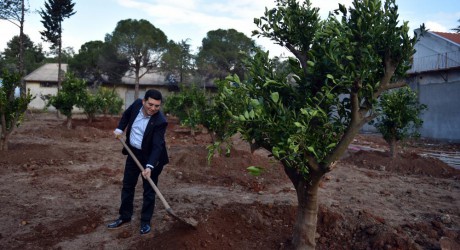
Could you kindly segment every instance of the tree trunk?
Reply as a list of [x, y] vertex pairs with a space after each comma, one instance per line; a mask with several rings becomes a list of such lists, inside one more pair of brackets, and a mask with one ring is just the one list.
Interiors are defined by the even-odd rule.
[[[2, 132], [0, 132], [0, 150], [3, 151], [7, 151], [8, 149], [8, 141], [10, 133], [9, 133], [6, 131]], [[3, 128], [2, 129], [3, 131]]]
[[315, 249], [316, 243], [315, 239], [317, 226], [318, 202], [318, 190], [319, 184], [324, 173], [311, 172], [308, 179], [303, 178], [299, 173], [291, 168], [285, 168], [286, 173], [293, 183], [297, 193], [298, 205], [296, 219], [293, 232], [292, 244], [294, 249], [311, 250]]
[[[58, 71], [57, 88], [58, 94], [61, 89], [62, 76], [61, 75], [61, 59], [62, 41], [61, 37], [62, 35], [62, 31], [61, 22], [59, 22], [59, 28], [58, 47]], [[60, 118], [60, 113], [58, 109], [56, 109], [56, 112], [57, 118]]]
[[140, 71], [139, 67], [136, 67], [135, 72], [135, 85], [134, 100], [137, 100], [139, 97], [139, 84], [140, 80], [139, 76], [140, 72], [138, 71]]
[[5, 115], [4, 113], [0, 113], [0, 146], [0, 150], [4, 150], [4, 145], [6, 145], [6, 126], [6, 120]]
[[390, 150], [390, 154], [392, 158], [396, 158], [397, 156], [397, 140], [395, 139], [391, 139], [389, 142]]
[[58, 83], [57, 81], [58, 87], [58, 91], [60, 91], [61, 87], [62, 78], [61, 73], [61, 59], [62, 41], [62, 31], [61, 22], [59, 22], [59, 26], [58, 49]]
[[8, 138], [6, 134], [4, 137], [3, 135], [0, 139], [0, 150], [3, 151], [8, 151], [8, 146], [7, 141], [8, 143]]
[[24, 0], [22, 0], [21, 3], [21, 10], [20, 27], [19, 25], [20, 31], [20, 37], [19, 64], [19, 70], [21, 78], [20, 91], [20, 95], [23, 99], [26, 95], [26, 88], [24, 78], [25, 74], [24, 69], [24, 30], [23, 32], [24, 26], [24, 8], [25, 8], [24, 4]]
[[71, 129], [72, 127], [72, 118], [73, 117], [69, 116], [68, 115], [66, 123], [67, 127], [67, 129]]

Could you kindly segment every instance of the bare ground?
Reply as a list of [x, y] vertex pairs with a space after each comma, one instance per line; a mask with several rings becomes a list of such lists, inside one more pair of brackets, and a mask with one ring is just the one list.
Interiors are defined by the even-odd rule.
[[[168, 215], [158, 199], [153, 222], [153, 232], [144, 236], [139, 235], [139, 214], [142, 188], [139, 184], [135, 200], [135, 217], [127, 226], [116, 230], [107, 230], [106, 224], [117, 217], [124, 162], [120, 143], [111, 136], [118, 118], [99, 118], [90, 125], [82, 118], [75, 120], [73, 129], [67, 130], [62, 119], [56, 118], [54, 114], [29, 114], [25, 122], [11, 136], [8, 152], [0, 152], [0, 202], [1, 206], [0, 245], [4, 249], [275, 249], [289, 249], [297, 202], [294, 189], [278, 163], [261, 150], [251, 154], [247, 145], [236, 137], [230, 157], [216, 156], [209, 166], [206, 160], [207, 152], [206, 147], [210, 142], [210, 135], [199, 132], [193, 137], [171, 117], [167, 135], [167, 139], [171, 160], [160, 177], [159, 188], [176, 214], [184, 218], [193, 218], [199, 222], [197, 229], [190, 229]], [[425, 150], [459, 152], [460, 145], [434, 142], [414, 141], [404, 146], [398, 159], [389, 159], [385, 142], [376, 135], [359, 135], [347, 153], [334, 170], [326, 175], [320, 189], [320, 210], [318, 218], [317, 249], [460, 249], [460, 171], [437, 159], [422, 156]], [[260, 177], [251, 176], [245, 169], [249, 166], [261, 166], [264, 170]]]

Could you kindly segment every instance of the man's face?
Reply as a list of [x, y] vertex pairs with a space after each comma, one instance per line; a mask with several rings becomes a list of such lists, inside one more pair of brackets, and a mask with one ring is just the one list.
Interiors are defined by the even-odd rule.
[[143, 102], [144, 114], [150, 116], [155, 114], [160, 110], [161, 104], [161, 100], [156, 100], [152, 98], [148, 98], [148, 100], [142, 99]]

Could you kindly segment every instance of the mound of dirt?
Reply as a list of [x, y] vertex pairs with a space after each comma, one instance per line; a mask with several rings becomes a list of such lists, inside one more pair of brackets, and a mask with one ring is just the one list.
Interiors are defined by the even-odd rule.
[[[2, 207], [0, 230], [0, 245], [6, 249], [247, 249], [291, 249], [290, 241], [297, 208], [296, 194], [281, 165], [261, 149], [251, 153], [248, 145], [236, 136], [229, 156], [213, 156], [208, 163], [206, 146], [212, 142], [211, 136], [203, 129], [192, 134], [189, 129], [180, 126], [174, 117], [169, 118], [167, 137], [170, 161], [160, 177], [159, 188], [176, 214], [184, 218], [193, 218], [199, 222], [197, 229], [188, 228], [168, 215], [158, 200], [152, 224], [152, 233], [141, 237], [139, 233], [139, 215], [142, 198], [142, 187], [138, 185], [135, 201], [135, 214], [131, 224], [116, 230], [107, 230], [106, 224], [117, 217], [125, 157], [121, 153], [122, 145], [111, 136], [119, 117], [99, 117], [90, 123], [83, 117], [74, 118], [72, 130], [66, 129], [64, 118], [56, 118], [54, 114], [28, 114], [25, 122], [11, 135], [8, 152], [0, 152], [0, 200]], [[436, 150], [440, 148], [454, 152], [459, 148], [455, 145], [424, 140], [407, 143], [397, 159], [388, 158], [387, 147], [382, 139], [373, 135], [358, 135], [351, 148], [333, 171], [327, 174], [321, 184], [317, 236], [317, 249], [439, 249], [458, 249], [460, 242], [460, 194], [459, 171], [436, 159], [421, 155], [422, 150]], [[250, 166], [257, 166], [263, 169], [261, 176], [253, 176], [245, 169]]]

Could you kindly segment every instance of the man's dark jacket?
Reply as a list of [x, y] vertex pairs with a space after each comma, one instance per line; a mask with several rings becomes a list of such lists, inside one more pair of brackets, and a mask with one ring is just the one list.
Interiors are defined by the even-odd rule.
[[[166, 148], [165, 137], [166, 128], [168, 123], [163, 113], [160, 111], [153, 115], [152, 115], [145, 130], [142, 142], [142, 153], [147, 160], [146, 164], [149, 164], [155, 167], [158, 166], [162, 166], [170, 162], [169, 160]], [[139, 112], [143, 105], [142, 103], [142, 99], [137, 99], [123, 114], [117, 128], [121, 130], [126, 130], [126, 141], [127, 145], [130, 145], [130, 135], [132, 126]], [[125, 156], [129, 153], [124, 148], [122, 152]]]

